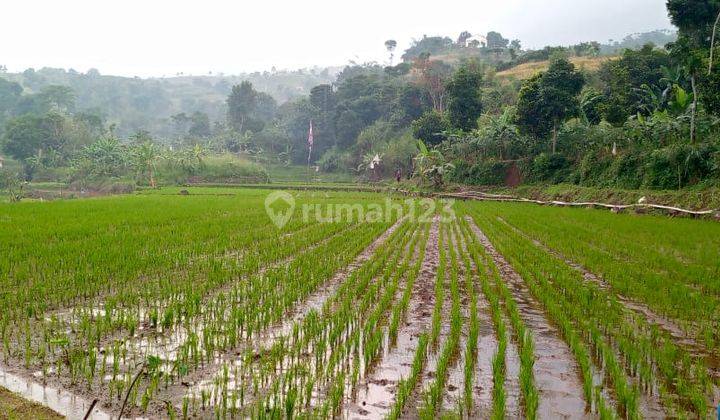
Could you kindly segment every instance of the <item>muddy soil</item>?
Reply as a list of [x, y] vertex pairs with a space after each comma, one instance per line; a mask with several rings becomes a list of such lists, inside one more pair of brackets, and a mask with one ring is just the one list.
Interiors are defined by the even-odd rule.
[[346, 406], [342, 411], [347, 418], [385, 418], [394, 403], [398, 382], [409, 375], [420, 335], [429, 330], [434, 303], [434, 285], [439, 255], [438, 241], [439, 231], [439, 224], [437, 218], [433, 223], [430, 230], [419, 275], [415, 281], [408, 308], [407, 318], [399, 329], [395, 344], [387, 349], [378, 363], [367, 377], [359, 383], [355, 397]]
[[[11, 373], [12, 369], [6, 366], [0, 366], [0, 386], [14, 393], [27, 400], [38, 403], [69, 419], [81, 419], [86, 415], [92, 404], [92, 398], [86, 398], [72, 392], [60, 386], [49, 386], [23, 376], [18, 373]], [[111, 420], [111, 416], [96, 406], [87, 418], [94, 420]], [[54, 418], [49, 415], [47, 418]]]
[[[469, 330], [469, 298], [466, 293], [464, 272], [461, 254], [463, 251], [459, 238], [455, 231], [451, 229], [452, 233], [448, 236], [449, 246], [453, 249], [457, 259], [458, 268], [458, 286], [460, 291], [462, 324], [458, 349], [458, 354], [455, 359], [451, 362], [448, 369], [443, 398], [442, 411], [456, 411], [464, 402], [465, 375], [464, 370], [466, 359], [465, 349], [467, 345]], [[448, 312], [448, 320], [451, 316]]]
[[538, 412], [539, 418], [583, 418], [588, 417], [586, 410], [588, 406], [584, 399], [580, 370], [568, 346], [560, 337], [560, 333], [550, 322], [542, 310], [542, 306], [531, 296], [522, 278], [496, 249], [472, 219], [468, 217], [471, 228], [486, 251], [490, 255], [508, 286], [521, 314], [522, 319], [533, 335], [535, 351], [534, 377], [540, 397]]
[[265, 329], [250, 343], [246, 343], [235, 349], [229, 351], [209, 365], [190, 373], [181, 384], [172, 386], [168, 389], [167, 394], [177, 407], [181, 406], [182, 398], [194, 392], [198, 394], [203, 390], [213, 390], [215, 377], [221, 373], [221, 369], [224, 364], [235, 365], [241, 365], [242, 357], [248, 345], [259, 351], [263, 347], [271, 345], [274, 340], [291, 332], [294, 324], [302, 321], [311, 309], [320, 310], [328, 299], [334, 294], [351, 273], [368, 261], [375, 253], [401, 225], [406, 220], [400, 219], [387, 229], [356, 257], [351, 263], [334, 274], [332, 278], [309, 296], [302, 302], [298, 302], [282, 321]]
[[673, 321], [655, 312], [646, 305], [635, 301], [622, 295], [613, 292], [612, 287], [606, 280], [592, 272], [580, 264], [573, 261], [560, 252], [531, 237], [500, 217], [497, 219], [520, 235], [532, 241], [534, 245], [563, 262], [582, 275], [585, 281], [596, 285], [601, 289], [615, 296], [624, 307], [642, 317], [649, 323], [670, 335], [675, 343], [681, 346], [693, 356], [705, 360], [712, 377], [720, 380], [720, 355], [716, 354], [709, 350], [679, 325]]
[[[420, 375], [416, 386], [406, 402], [404, 418], [418, 418], [420, 409], [423, 403], [422, 399], [424, 392], [436, 378], [436, 374], [438, 359], [445, 342], [449, 335], [450, 331], [450, 327], [449, 322], [452, 303], [450, 293], [449, 267], [450, 263], [449, 257], [446, 249], [446, 261], [445, 278], [439, 281], [443, 282], [445, 292], [443, 296], [441, 321], [441, 325], [437, 343], [434, 347], [430, 342], [428, 346], [428, 353], [425, 364]], [[431, 294], [434, 301], [435, 293], [435, 282], [438, 281], [437, 276], [430, 282], [429, 288], [425, 292]], [[439, 247], [442, 246], [448, 248], [449, 242], [447, 232], [444, 236], [443, 243], [438, 243], [438, 260], [439, 258]], [[433, 308], [430, 308], [428, 321], [426, 322], [431, 323], [432, 318]], [[430, 325], [428, 324], [428, 333], [430, 330]], [[437, 303], [433, 302], [433, 307]]]
[[[473, 381], [473, 406], [469, 409], [468, 416], [475, 418], [489, 418], [492, 411], [493, 399], [493, 383], [492, 360], [498, 349], [498, 340], [492, 319], [491, 308], [489, 303], [482, 291], [482, 287], [476, 277], [478, 269], [487, 269], [487, 267], [477, 267], [474, 258], [469, 257], [469, 261], [471, 273], [474, 277], [474, 287], [477, 304], [476, 308], [479, 326], [479, 332], [476, 345], [477, 350]], [[506, 404], [509, 408], [508, 413], [514, 415], [519, 415], [519, 384], [517, 380], [519, 373], [519, 359], [516, 348], [510, 339], [506, 357], [506, 365], [509, 371], [515, 372], [514, 383], [505, 384], [506, 394]], [[460, 245], [461, 253], [469, 253], [465, 239], [461, 238]], [[465, 269], [463, 264], [463, 274]]]

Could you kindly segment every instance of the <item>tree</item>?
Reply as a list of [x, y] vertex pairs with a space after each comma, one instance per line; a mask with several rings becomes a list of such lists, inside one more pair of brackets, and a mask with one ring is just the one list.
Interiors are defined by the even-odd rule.
[[411, 122], [416, 119], [420, 118], [423, 114], [430, 106], [428, 102], [427, 96], [420, 87], [411, 84], [407, 84], [402, 86], [398, 94], [397, 103], [398, 101], [398, 107], [402, 112], [401, 120], [406, 124]]
[[204, 138], [210, 137], [211, 133], [210, 121], [208, 115], [202, 112], [197, 111], [192, 114], [190, 118], [191, 121], [191, 125], [188, 131], [190, 135], [195, 137]]
[[690, 140], [694, 145], [696, 138], [696, 118], [699, 94], [698, 80], [703, 70], [704, 57], [709, 57], [707, 77], [711, 79], [716, 34], [718, 24], [720, 20], [720, 0], [668, 0], [667, 7], [671, 20], [680, 30], [679, 40], [671, 45], [671, 54], [688, 69], [693, 93], [693, 103], [691, 111], [690, 134]]
[[397, 45], [397, 41], [390, 39], [392, 40], [387, 40], [384, 45], [389, 53], [390, 57], [389, 61], [390, 65], [391, 66], [392, 66], [394, 55], [394, 50], [396, 49]]
[[456, 168], [454, 165], [448, 162], [440, 151], [436, 149], [429, 149], [422, 141], [418, 141], [418, 146], [419, 152], [415, 159], [415, 175], [420, 177], [421, 183], [425, 183], [425, 180], [429, 180], [434, 188], [440, 189], [444, 183], [444, 176], [450, 171]]
[[6, 123], [3, 150], [16, 159], [24, 161], [32, 157], [43, 157], [44, 153], [51, 152], [60, 152], [66, 143], [66, 138], [64, 130], [65, 120], [60, 114], [49, 114], [42, 116], [28, 114], [10, 120]]
[[345, 111], [340, 111], [335, 120], [335, 132], [337, 136], [338, 145], [343, 148], [347, 148], [351, 146], [357, 138], [365, 125], [359, 115], [354, 110], [343, 110]]
[[444, 132], [448, 131], [451, 127], [451, 125], [447, 118], [442, 114], [436, 111], [429, 111], [417, 120], [415, 120], [412, 124], [413, 137], [422, 141], [429, 146], [435, 146], [441, 143], [445, 138]]
[[414, 64], [419, 74], [418, 84], [425, 88], [428, 93], [435, 111], [442, 113], [445, 111], [446, 93], [446, 81], [452, 69], [446, 64], [440, 61], [432, 60], [427, 55], [423, 55], [416, 60]]
[[482, 72], [478, 69], [477, 65], [463, 64], [456, 72], [448, 84], [448, 110], [450, 123], [456, 128], [467, 131], [477, 128], [477, 119], [482, 114], [483, 108], [480, 95], [480, 90], [482, 79]]
[[328, 84], [322, 84], [313, 88], [310, 93], [310, 103], [314, 106], [312, 119], [314, 123], [314, 134], [321, 144], [328, 146], [332, 145], [336, 145], [337, 141], [333, 127], [332, 121], [334, 116], [337, 104], [337, 99], [332, 85]]
[[606, 62], [601, 67], [599, 71], [599, 77], [604, 86], [603, 94], [604, 98], [601, 106], [605, 119], [613, 125], [620, 126], [624, 124], [630, 116], [641, 113], [647, 116], [644, 98], [637, 90], [644, 85], [651, 86], [661, 86], [665, 75], [663, 68], [670, 67], [670, 57], [667, 52], [655, 48], [651, 44], [647, 44], [639, 51], [626, 50], [620, 59]]
[[0, 78], [0, 124], [2, 124], [6, 118], [11, 116], [17, 103], [22, 95], [23, 89], [21, 85], [15, 82], [8, 81], [3, 78]]
[[704, 48], [708, 48], [710, 43], [712, 42], [711, 37], [720, 12], [720, 1], [716, 0], [667, 0], [667, 7], [672, 23], [680, 29], [681, 35], [688, 37]]
[[468, 31], [462, 31], [458, 37], [457, 41], [457, 45], [462, 46], [460, 47], [465, 47], [468, 39], [472, 38], [472, 34]]
[[73, 89], [67, 86], [51, 85], [42, 89], [38, 95], [42, 104], [44, 105], [46, 111], [50, 111], [69, 112], [73, 111], [75, 107], [76, 95]]
[[228, 122], [231, 127], [240, 133], [244, 132], [246, 122], [256, 107], [258, 95], [249, 81], [244, 81], [239, 85], [233, 86], [232, 90], [227, 100], [228, 110]]
[[517, 124], [522, 132], [533, 135], [537, 138], [542, 139], [552, 134], [552, 154], [556, 153], [557, 143], [557, 134], [560, 125], [569, 118], [578, 115], [579, 105], [578, 97], [585, 83], [585, 78], [580, 72], [576, 71], [574, 65], [566, 59], [557, 59], [551, 63], [550, 68], [545, 72], [539, 74], [525, 82], [521, 89], [518, 102], [517, 117]]
[[[264, 92], [257, 92], [256, 106], [255, 107], [251, 114], [251, 118], [260, 121], [264, 124], [272, 120], [276, 115], [278, 107], [277, 103], [272, 96]], [[256, 132], [261, 130], [252, 130]]]
[[0, 169], [0, 191], [6, 191], [10, 202], [18, 202], [22, 199], [23, 195], [23, 190], [26, 183], [20, 178], [19, 174], [12, 173], [8, 170]]
[[74, 166], [77, 171], [87, 176], [99, 176], [104, 177], [113, 176], [117, 176], [124, 172], [127, 166], [128, 160], [127, 150], [120, 144], [118, 140], [112, 137], [106, 137], [98, 140], [84, 148], [80, 155], [80, 158], [75, 161]]
[[150, 133], [148, 131], [144, 130], [137, 130], [136, 133], [131, 136], [130, 137], [131, 144], [136, 145], [140, 145], [148, 142], [152, 142], [152, 137]]
[[185, 112], [180, 112], [182, 113], [175, 114], [170, 117], [173, 122], [175, 129], [176, 135], [181, 136], [185, 136], [186, 133], [191, 120]]
[[147, 174], [151, 188], [156, 188], [156, 183], [154, 175], [155, 173], [157, 161], [160, 156], [160, 148], [151, 141], [145, 141], [145, 142], [136, 146], [132, 150], [132, 163], [139, 174]]
[[406, 50], [402, 57], [404, 60], [409, 61], [413, 59], [418, 58], [423, 55], [426, 54], [430, 55], [439, 54], [448, 50], [454, 43], [452, 39], [448, 37], [433, 36], [435, 37], [422, 36], [423, 38], [419, 40], [414, 40], [413, 44]]
[[509, 40], [504, 38], [500, 33], [494, 31], [490, 31], [486, 36], [487, 43], [487, 47], [492, 50], [503, 50], [507, 48], [510, 42]]

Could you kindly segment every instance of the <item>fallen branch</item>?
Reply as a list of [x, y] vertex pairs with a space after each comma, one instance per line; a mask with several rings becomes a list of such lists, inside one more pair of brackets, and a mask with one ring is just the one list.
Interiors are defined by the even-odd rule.
[[615, 212], [619, 212], [627, 209], [640, 208], [661, 210], [673, 213], [685, 214], [695, 216], [713, 216], [720, 221], [720, 209], [701, 210], [697, 211], [671, 206], [645, 203], [627, 204], [612, 204], [596, 202], [567, 202], [554, 200], [550, 201], [546, 201], [515, 197], [508, 195], [487, 194], [487, 193], [475, 191], [468, 191], [460, 193], [444, 193], [434, 194], [434, 196], [442, 198], [469, 199], [481, 201], [518, 202], [532, 203], [542, 205], [550, 205], [572, 207], [582, 207], [605, 208]]

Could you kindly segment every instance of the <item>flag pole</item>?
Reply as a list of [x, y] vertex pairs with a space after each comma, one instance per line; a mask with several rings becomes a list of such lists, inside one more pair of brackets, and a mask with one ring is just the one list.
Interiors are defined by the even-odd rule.
[[307, 179], [306, 181], [309, 186], [310, 182], [310, 164], [312, 149], [314, 141], [313, 129], [312, 120], [310, 120], [310, 124], [308, 138], [308, 148], [307, 167], [306, 176], [307, 174]]

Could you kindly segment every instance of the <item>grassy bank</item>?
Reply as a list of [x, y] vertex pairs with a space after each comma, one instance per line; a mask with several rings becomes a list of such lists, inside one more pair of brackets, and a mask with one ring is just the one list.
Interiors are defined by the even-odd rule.
[[594, 201], [612, 204], [633, 204], [644, 196], [647, 203], [675, 206], [692, 210], [713, 209], [720, 208], [720, 188], [716, 187], [708, 188], [691, 188], [680, 190], [626, 190], [584, 187], [568, 184], [560, 184], [556, 185], [527, 185], [514, 188], [496, 188], [487, 192], [515, 195], [519, 197], [546, 201], [555, 200], [572, 202], [585, 201]]
[[37, 419], [41, 420], [52, 419], [62, 419], [62, 416], [50, 409], [41, 405], [29, 401], [15, 394], [4, 388], [0, 388], [0, 418], [5, 419]]

